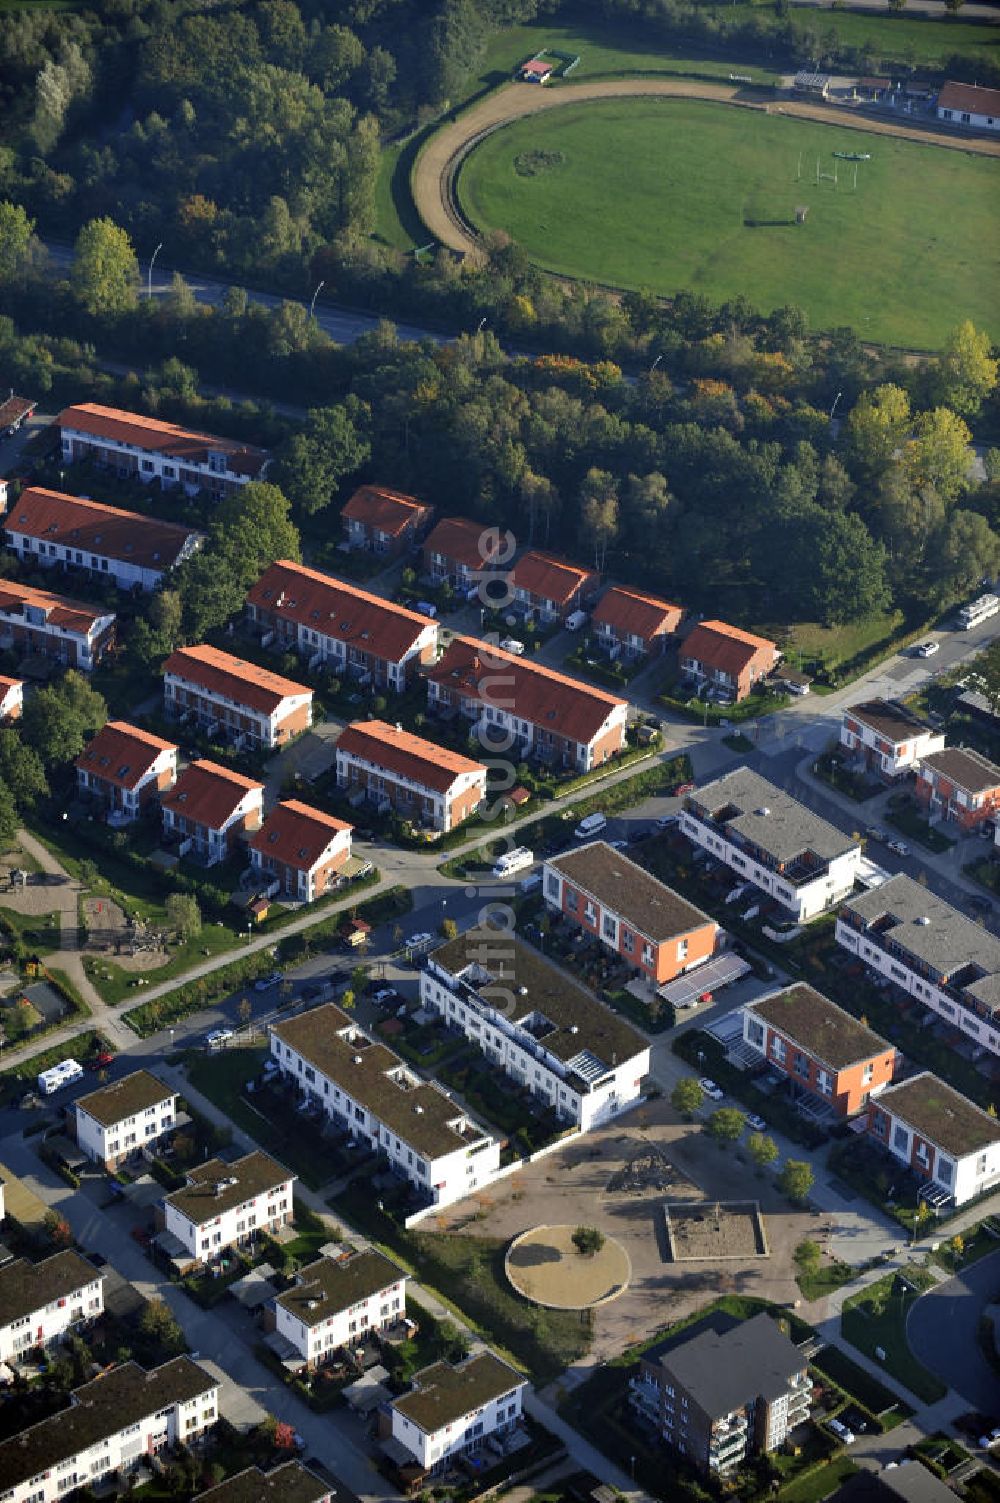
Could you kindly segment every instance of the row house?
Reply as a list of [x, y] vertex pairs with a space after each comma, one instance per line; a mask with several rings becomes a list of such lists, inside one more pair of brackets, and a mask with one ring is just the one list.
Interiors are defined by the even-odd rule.
[[300, 1269], [293, 1286], [274, 1298], [276, 1329], [311, 1368], [330, 1360], [340, 1348], [351, 1347], [404, 1318], [406, 1273], [376, 1249], [358, 1250], [348, 1246], [339, 1248], [335, 1256], [324, 1256]]
[[513, 591], [513, 604], [531, 618], [537, 617], [542, 623], [563, 621], [574, 612], [588, 608], [597, 595], [600, 584], [599, 574], [555, 555], [533, 550], [521, 555], [510, 573], [510, 585]]
[[130, 1361], [71, 1391], [67, 1406], [0, 1443], [0, 1503], [54, 1503], [77, 1488], [91, 1488], [180, 1442], [189, 1446], [209, 1431], [218, 1419], [219, 1380], [189, 1357], [179, 1356], [149, 1371]]
[[289, 561], [279, 561], [271, 565], [247, 595], [248, 618], [264, 631], [273, 631], [281, 644], [307, 658], [311, 666], [324, 666], [368, 684], [400, 692], [406, 689], [417, 669], [432, 664], [437, 652], [437, 624], [424, 616], [333, 577]]
[[0, 674], [0, 723], [9, 724], [20, 719], [23, 712], [24, 690], [23, 680]]
[[93, 1161], [112, 1171], [132, 1153], [159, 1142], [176, 1127], [178, 1112], [178, 1093], [149, 1071], [139, 1069], [78, 1099], [74, 1104], [76, 1140], [80, 1149]]
[[351, 856], [352, 825], [296, 800], [286, 800], [275, 806], [249, 841], [251, 862], [255, 872], [268, 881], [278, 883], [280, 894], [307, 903], [316, 900], [338, 885], [343, 868]]
[[170, 790], [160, 797], [164, 834], [176, 843], [180, 856], [190, 855], [204, 866], [213, 866], [236, 855], [249, 836], [262, 827], [264, 785], [219, 764], [206, 760], [197, 760], [186, 767]]
[[835, 934], [837, 943], [861, 960], [871, 973], [903, 991], [989, 1052], [1000, 1056], [1000, 940], [990, 930], [973, 921], [903, 873], [872, 890], [850, 899], [838, 912]]
[[162, 1203], [163, 1229], [174, 1238], [192, 1262], [207, 1263], [219, 1257], [227, 1248], [249, 1245], [262, 1231], [273, 1235], [293, 1220], [293, 1186], [296, 1176], [264, 1152], [254, 1151], [229, 1164], [219, 1159], [210, 1160], [188, 1171], [188, 1184], [166, 1196]]
[[62, 460], [66, 464], [87, 460], [112, 471], [120, 477], [158, 483], [165, 490], [180, 487], [190, 496], [204, 490], [216, 500], [234, 494], [250, 481], [262, 479], [269, 461], [268, 451], [236, 441], [192, 430], [171, 422], [92, 403], [81, 403], [64, 409], [57, 420], [60, 431]]
[[413, 497], [378, 485], [363, 485], [355, 492], [341, 510], [341, 520], [346, 542], [353, 549], [363, 550], [390, 558], [397, 558], [415, 546], [429, 525], [433, 515], [433, 508], [418, 501]]
[[807, 984], [797, 984], [746, 1005], [743, 1011], [743, 1040], [772, 1067], [789, 1078], [796, 1093], [828, 1105], [840, 1117], [852, 1116], [863, 1110], [871, 1099], [891, 1083], [899, 1063], [895, 1048], [867, 1026]]
[[335, 1486], [296, 1460], [289, 1460], [265, 1472], [255, 1466], [245, 1469], [206, 1491], [197, 1494], [194, 1503], [339, 1503], [350, 1494], [341, 1484]]
[[251, 748], [278, 749], [311, 726], [314, 692], [311, 688], [207, 644], [176, 649], [163, 666], [164, 707], [167, 714], [185, 721], [190, 719], [211, 734], [223, 728]]
[[13, 435], [33, 416], [37, 407], [37, 400], [22, 397], [11, 390], [7, 398], [0, 401], [0, 437]]
[[462, 518], [442, 518], [434, 527], [423, 543], [422, 552], [423, 571], [434, 584], [447, 584], [467, 594], [474, 589], [485, 589], [481, 582], [490, 576], [504, 550], [504, 538], [497, 528]]
[[923, 1182], [925, 1194], [938, 1203], [958, 1207], [994, 1189], [1000, 1181], [1000, 1127], [997, 1120], [930, 1072], [925, 1071], [882, 1092], [876, 1101], [869, 1103], [867, 1130], [871, 1138], [898, 1161], [906, 1165]]
[[680, 829], [685, 836], [785, 908], [799, 922], [808, 921], [836, 904], [853, 891], [862, 856], [860, 841], [815, 814], [772, 783], [747, 767], [740, 767], [687, 796], [680, 817]]
[[615, 585], [604, 593], [593, 612], [591, 622], [601, 648], [614, 659], [623, 656], [629, 661], [663, 652], [678, 630], [683, 616], [682, 607], [625, 587]]
[[482, 1351], [456, 1364], [440, 1361], [414, 1374], [411, 1390], [390, 1402], [391, 1436], [425, 1472], [444, 1470], [460, 1456], [474, 1454], [494, 1435], [502, 1435], [514, 1429], [520, 1420], [528, 1384], [524, 1377], [490, 1350]]
[[904, 705], [879, 698], [844, 709], [839, 741], [852, 755], [852, 761], [888, 783], [912, 773], [923, 758], [944, 748], [946, 738]]
[[171, 570], [193, 555], [203, 541], [203, 535], [191, 529], [78, 497], [33, 486], [25, 488], [5, 521], [10, 547], [22, 561], [44, 567], [83, 571], [95, 577], [111, 579], [119, 590], [155, 590]]
[[295, 1082], [302, 1094], [355, 1141], [360, 1140], [387, 1158], [393, 1171], [409, 1182], [421, 1202], [446, 1207], [490, 1183], [500, 1170], [500, 1142], [435, 1083], [423, 1080], [388, 1047], [371, 1039], [347, 1014], [330, 1002], [270, 1027], [271, 1056], [284, 1078]]
[[995, 818], [1000, 807], [1000, 767], [975, 750], [954, 747], [939, 750], [921, 759], [914, 790], [915, 797], [924, 808], [931, 820], [950, 821], [963, 834], [973, 833]]
[[938, 119], [974, 129], [1000, 131], [1000, 89], [972, 84], [947, 81], [938, 95], [936, 106]]
[[65, 667], [90, 673], [115, 643], [116, 616], [113, 611], [49, 592], [13, 579], [1, 579], [0, 584], [0, 649], [23, 654], [34, 654], [57, 661]]
[[705, 1475], [725, 1476], [754, 1458], [781, 1448], [794, 1428], [808, 1420], [812, 1390], [807, 1357], [765, 1312], [721, 1329], [702, 1330], [662, 1351], [662, 1345], [646, 1352], [630, 1385], [629, 1402], [640, 1417], [651, 1424], [671, 1451]]
[[351, 796], [363, 796], [384, 810], [391, 808], [425, 828], [443, 832], [450, 831], [476, 812], [485, 797], [487, 769], [484, 765], [386, 722], [374, 720], [352, 723], [341, 733], [336, 746], [337, 785]]
[[20, 1258], [7, 1263], [0, 1270], [0, 1362], [21, 1361], [31, 1349], [47, 1346], [62, 1339], [72, 1328], [84, 1321], [96, 1319], [104, 1310], [103, 1287], [104, 1276], [74, 1250], [63, 1250], [35, 1264]]
[[531, 757], [547, 765], [563, 766], [581, 772], [590, 770], [624, 750], [628, 712], [627, 700], [472, 638], [455, 635], [438, 663], [427, 674], [429, 710], [443, 718], [457, 713], [474, 723], [474, 733], [484, 751], [510, 752], [515, 759]]
[[605, 841], [597, 841], [546, 861], [543, 868], [543, 894], [548, 907], [565, 916], [569, 922], [594, 938], [657, 987], [711, 959], [718, 949], [720, 932], [715, 921]]
[[650, 1069], [650, 1048], [646, 1037], [525, 943], [508, 932], [483, 926], [469, 930], [431, 952], [420, 974], [420, 1003], [478, 1047], [491, 1066], [551, 1108], [560, 1119], [584, 1131], [603, 1125], [642, 1100], [642, 1084]]
[[773, 642], [717, 620], [709, 620], [696, 625], [684, 640], [679, 650], [682, 673], [738, 702], [748, 697], [756, 686], [776, 668], [780, 655]]
[[165, 793], [176, 780], [178, 748], [173, 744], [143, 729], [121, 721], [108, 721], [86, 746], [75, 762], [79, 793], [98, 799], [113, 817], [126, 822], [136, 819], [149, 802]]

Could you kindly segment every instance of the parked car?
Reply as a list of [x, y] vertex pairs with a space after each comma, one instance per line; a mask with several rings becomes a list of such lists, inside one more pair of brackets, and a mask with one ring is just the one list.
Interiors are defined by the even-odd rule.
[[234, 1030], [227, 1028], [214, 1029], [206, 1036], [205, 1043], [206, 1048], [210, 1050], [220, 1049], [226, 1046], [234, 1037]]
[[85, 1061], [86, 1068], [95, 1071], [110, 1066], [114, 1061], [115, 1057], [114, 1053], [106, 1049], [101, 1049], [96, 1052]]
[[853, 1443], [856, 1437], [853, 1432], [846, 1425], [836, 1418], [827, 1421], [828, 1427], [845, 1445], [849, 1445]]
[[766, 1130], [766, 1124], [763, 1118], [759, 1114], [748, 1112], [745, 1119], [747, 1125], [753, 1132], [762, 1132]]
[[907, 844], [901, 840], [897, 839], [888, 841], [888, 849], [899, 856], [904, 857], [910, 855], [910, 850]]
[[701, 1077], [698, 1082], [705, 1096], [714, 1101], [721, 1101], [724, 1097], [724, 1092], [720, 1086], [709, 1077]]
[[937, 641], [929, 640], [918, 645], [915, 650], [917, 656], [926, 659], [931, 657], [937, 653], [940, 649], [940, 645]]
[[375, 1005], [382, 1006], [387, 1006], [395, 1002], [399, 999], [399, 995], [394, 988], [382, 986], [376, 989], [372, 994], [371, 1000]]
[[254, 992], [262, 993], [267, 991], [284, 980], [281, 972], [274, 972], [255, 981], [253, 985]]
[[679, 784], [675, 787], [673, 791], [674, 796], [679, 797], [683, 796], [694, 791], [695, 787], [695, 783], [690, 781]]
[[991, 1430], [988, 1434], [984, 1435], [979, 1438], [979, 1445], [984, 1449], [992, 1449], [1000, 1440], [1000, 1426]]
[[420, 948], [429, 945], [433, 942], [433, 935], [428, 932], [419, 932], [407, 938], [405, 944], [405, 948], [412, 949]]
[[505, 637], [498, 643], [501, 650], [509, 654], [520, 657], [524, 655], [525, 651], [525, 645], [523, 641], [519, 639], [511, 637]]
[[666, 830], [676, 824], [678, 820], [678, 814], [668, 814], [657, 818], [655, 822], [656, 829], [662, 831]]
[[877, 825], [872, 824], [865, 827], [865, 836], [870, 839], [882, 842], [887, 842], [888, 838], [885, 832]]

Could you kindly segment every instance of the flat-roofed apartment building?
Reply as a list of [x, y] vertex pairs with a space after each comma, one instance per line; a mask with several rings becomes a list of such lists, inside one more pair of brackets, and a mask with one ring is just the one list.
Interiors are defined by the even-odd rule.
[[112, 814], [123, 820], [135, 820], [148, 803], [168, 790], [176, 780], [178, 747], [144, 729], [121, 721], [107, 721], [76, 759], [77, 784], [81, 793], [100, 800]]
[[405, 1282], [408, 1275], [377, 1249], [358, 1250], [346, 1245], [338, 1249], [336, 1256], [324, 1256], [298, 1270], [295, 1284], [273, 1299], [277, 1332], [288, 1340], [310, 1368], [329, 1360], [339, 1348], [350, 1347], [401, 1320], [405, 1313]]
[[457, 713], [473, 722], [476, 739], [486, 754], [494, 748], [505, 754], [585, 771], [602, 764], [625, 748], [628, 701], [473, 638], [454, 636], [438, 663], [427, 672], [428, 704], [432, 713], [443, 716]]
[[178, 1093], [150, 1071], [139, 1069], [78, 1099], [74, 1104], [76, 1138], [79, 1148], [90, 1158], [111, 1171], [132, 1152], [159, 1141], [176, 1126]]
[[649, 1072], [651, 1050], [645, 1037], [529, 946], [508, 932], [479, 926], [432, 950], [420, 975], [420, 1002], [453, 1027], [460, 1028], [496, 1069], [546, 1103], [562, 1119], [586, 1130], [607, 1122], [642, 1099], [642, 1081]]
[[99, 1317], [103, 1310], [103, 1276], [93, 1265], [73, 1250], [62, 1250], [35, 1264], [20, 1258], [0, 1267], [0, 1362], [18, 1361], [32, 1348], [46, 1346], [60, 1339], [78, 1323]]
[[342, 1486], [335, 1487], [298, 1461], [292, 1459], [265, 1472], [256, 1467], [251, 1467], [196, 1495], [195, 1503], [335, 1503], [349, 1496]]
[[712, 958], [718, 948], [720, 932], [716, 922], [607, 842], [597, 841], [545, 861], [543, 869], [543, 893], [547, 905], [592, 936], [658, 987]]
[[931, 753], [941, 751], [946, 743], [944, 733], [936, 730], [904, 705], [880, 698], [853, 705], [843, 711], [839, 741], [866, 771], [872, 772], [885, 781], [894, 781], [914, 771], [919, 760]]
[[835, 931], [837, 943], [864, 962], [869, 971], [887, 980], [995, 1055], [1000, 1055], [1000, 939], [905, 874], [898, 874], [880, 886], [847, 901], [838, 912]]
[[115, 640], [116, 616], [113, 611], [46, 591], [14, 579], [0, 579], [0, 649], [23, 654], [31, 653], [57, 661], [66, 667], [89, 673], [100, 662]]
[[209, 1262], [227, 1248], [251, 1243], [262, 1230], [273, 1235], [283, 1226], [291, 1222], [293, 1215], [293, 1186], [296, 1176], [264, 1152], [254, 1151], [229, 1164], [218, 1159], [210, 1160], [188, 1171], [188, 1184], [163, 1198], [164, 1229], [176, 1238], [194, 1262]]
[[346, 541], [351, 547], [390, 557], [397, 557], [416, 544], [433, 517], [433, 508], [413, 497], [379, 485], [365, 485], [358, 488], [341, 510], [341, 519]]
[[190, 496], [203, 489], [216, 499], [232, 494], [250, 481], [262, 478], [269, 460], [268, 451], [236, 441], [192, 430], [170, 422], [92, 403], [81, 403], [65, 408], [58, 417], [63, 462], [68, 464], [88, 459], [124, 478], [133, 477], [148, 483], [156, 480], [164, 490], [179, 486]]
[[625, 587], [613, 586], [605, 592], [592, 613], [591, 624], [602, 648], [614, 658], [622, 655], [631, 660], [663, 651], [679, 628], [683, 615], [682, 607]]
[[990, 1191], [1000, 1182], [1000, 1124], [990, 1115], [930, 1072], [925, 1071], [882, 1092], [878, 1099], [869, 1103], [867, 1130], [872, 1139], [897, 1160], [907, 1165], [922, 1181], [934, 1202], [958, 1207]]
[[722, 1330], [705, 1329], [681, 1341], [669, 1341], [669, 1350], [658, 1353], [656, 1347], [641, 1358], [638, 1374], [630, 1381], [629, 1400], [635, 1411], [654, 1425], [664, 1442], [686, 1462], [706, 1474], [726, 1475], [751, 1457], [773, 1451], [784, 1444], [791, 1430], [808, 1419], [812, 1388], [806, 1355], [788, 1339], [766, 1312]]
[[252, 866], [264, 877], [278, 882], [280, 892], [304, 902], [312, 902], [337, 885], [342, 869], [351, 855], [353, 825], [296, 800], [285, 800], [278, 804], [267, 814], [262, 825], [249, 839]]
[[754, 771], [743, 766], [688, 795], [679, 818], [682, 833], [788, 910], [799, 922], [814, 918], [852, 892], [861, 859], [861, 843], [811, 811]]
[[200, 727], [224, 727], [251, 747], [271, 750], [280, 747], [311, 726], [314, 689], [208, 645], [180, 648], [166, 660], [163, 670], [164, 707], [167, 714], [186, 719], [192, 716]]
[[446, 833], [476, 812], [486, 793], [487, 768], [483, 764], [381, 720], [358, 721], [345, 728], [336, 744], [337, 786], [351, 794], [362, 795], [381, 809], [391, 808], [423, 827]]
[[236, 854], [241, 842], [262, 826], [264, 785], [221, 765], [205, 760], [197, 760], [186, 767], [172, 788], [160, 797], [165, 836], [176, 839], [179, 854], [192, 856], [206, 866], [212, 866]]
[[179, 1356], [149, 1371], [130, 1361], [71, 1391], [68, 1406], [0, 1443], [0, 1503], [52, 1503], [78, 1487], [98, 1485], [114, 1472], [127, 1471], [142, 1458], [154, 1456], [179, 1441], [189, 1445], [213, 1427], [218, 1417], [218, 1380], [188, 1356]]
[[203, 536], [193, 529], [41, 487], [26, 487], [6, 518], [5, 525], [11, 548], [23, 560], [47, 569], [79, 570], [94, 576], [112, 579], [119, 589], [153, 591], [167, 574], [199, 548]]
[[743, 1012], [743, 1035], [745, 1042], [760, 1053], [770, 1066], [788, 1076], [795, 1090], [827, 1103], [840, 1116], [854, 1115], [866, 1107], [870, 1099], [891, 1084], [899, 1062], [895, 1047], [811, 986], [798, 984], [745, 1005]]
[[312, 665], [330, 667], [360, 681], [402, 692], [412, 681], [417, 669], [433, 663], [438, 641], [438, 625], [426, 617], [338, 579], [284, 559], [271, 565], [247, 594], [248, 618], [260, 628], [273, 630], [283, 644], [299, 652]]
[[360, 1139], [388, 1158], [393, 1169], [409, 1182], [424, 1203], [446, 1206], [487, 1185], [499, 1171], [500, 1142], [434, 1083], [423, 1080], [387, 1046], [374, 1040], [345, 1013], [331, 1002], [270, 1027], [270, 1050], [284, 1078], [295, 1080], [304, 1098], [314, 1103], [355, 1139]]
[[459, 1455], [475, 1453], [493, 1434], [504, 1434], [516, 1425], [522, 1413], [527, 1380], [488, 1349], [457, 1363], [438, 1362], [414, 1374], [411, 1391], [391, 1401], [391, 1435], [425, 1471], [442, 1470]]
[[996, 816], [1000, 806], [1000, 766], [973, 749], [951, 747], [921, 758], [913, 793], [932, 822], [939, 820], [952, 823], [963, 834], [972, 833]]

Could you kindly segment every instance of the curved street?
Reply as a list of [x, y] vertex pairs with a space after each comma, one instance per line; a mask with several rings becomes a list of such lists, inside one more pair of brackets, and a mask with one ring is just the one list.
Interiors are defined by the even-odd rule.
[[917, 1359], [963, 1397], [972, 1407], [993, 1418], [994, 1424], [1000, 1404], [1000, 1374], [988, 1363], [979, 1346], [978, 1323], [986, 1307], [1000, 1297], [1000, 1250], [996, 1251], [929, 1292], [913, 1304], [907, 1322], [908, 1343]]

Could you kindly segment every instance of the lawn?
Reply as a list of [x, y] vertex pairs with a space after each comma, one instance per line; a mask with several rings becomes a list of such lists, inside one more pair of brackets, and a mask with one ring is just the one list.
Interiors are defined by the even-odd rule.
[[236, 931], [220, 923], [206, 923], [198, 935], [180, 944], [171, 946], [168, 959], [162, 964], [141, 972], [129, 971], [102, 955], [88, 954], [82, 958], [86, 974], [105, 1002], [114, 1006], [134, 995], [141, 1000], [140, 978], [144, 985], [154, 986], [181, 976], [203, 960], [233, 950], [241, 939]]
[[942, 833], [936, 828], [932, 827], [919, 811], [911, 806], [905, 805], [886, 813], [886, 820], [898, 830], [933, 852], [940, 853], [951, 849], [956, 842]]
[[[925, 1404], [935, 1403], [947, 1394], [947, 1386], [918, 1362], [909, 1349], [905, 1332], [907, 1313], [919, 1295], [897, 1289], [897, 1274], [891, 1273], [844, 1302], [842, 1317], [842, 1334], [848, 1342], [874, 1360], [876, 1348], [883, 1350], [886, 1358], [879, 1364]], [[934, 1277], [924, 1269], [909, 1264], [905, 1277], [922, 1292], [934, 1285]]]
[[844, 11], [817, 15], [814, 10], [791, 7], [791, 19], [798, 33], [810, 32], [818, 36], [824, 49], [828, 46], [827, 39], [835, 34], [840, 45], [862, 48], [868, 45], [874, 54], [873, 68], [881, 62], [898, 61], [932, 69], [944, 69], [949, 58], [955, 53], [987, 63], [1000, 60], [1000, 26], [990, 23], [921, 17], [917, 15], [895, 16]]
[[822, 1465], [787, 1483], [777, 1494], [780, 1503], [817, 1503], [842, 1485], [859, 1470], [847, 1454], [842, 1454], [833, 1458], [828, 1464]]
[[[817, 328], [851, 325], [868, 338], [899, 345], [936, 349], [961, 315], [1000, 335], [1000, 307], [995, 290], [1000, 274], [1000, 166], [991, 158], [700, 101], [635, 99], [565, 106], [509, 125], [488, 137], [464, 162], [457, 183], [463, 211], [477, 225], [506, 230], [547, 270], [623, 287], [646, 287], [664, 295], [688, 286], [718, 303], [743, 293], [765, 311], [790, 303], [801, 305]], [[871, 150], [873, 160], [855, 166], [832, 157], [835, 150]], [[823, 174], [838, 171], [839, 182], [815, 181], [817, 161]], [[809, 210], [805, 224], [794, 223], [799, 205]]]
[[837, 1260], [821, 1266], [815, 1271], [801, 1272], [796, 1275], [796, 1281], [804, 1298], [808, 1301], [813, 1301], [830, 1294], [852, 1281], [855, 1276], [855, 1270], [851, 1265]]
[[834, 669], [890, 638], [903, 626], [903, 612], [893, 611], [835, 626], [825, 626], [819, 623], [798, 623], [790, 627], [784, 625], [761, 627], [762, 634], [778, 641], [791, 667], [807, 669], [819, 665]]

